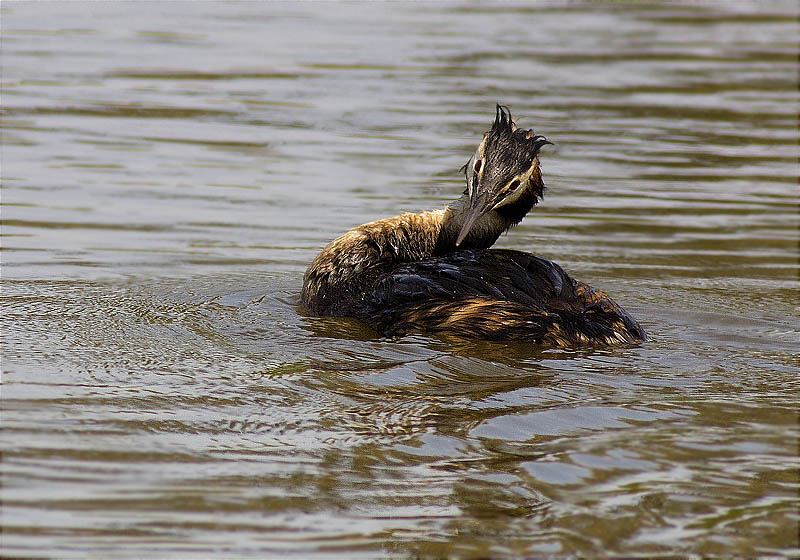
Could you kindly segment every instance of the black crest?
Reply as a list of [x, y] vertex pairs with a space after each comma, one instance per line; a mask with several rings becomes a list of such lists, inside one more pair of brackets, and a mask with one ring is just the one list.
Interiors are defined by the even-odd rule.
[[498, 104], [496, 108], [496, 117], [487, 137], [486, 147], [484, 152], [486, 169], [485, 173], [493, 176], [493, 183], [500, 184], [521, 173], [526, 171], [543, 146], [551, 143], [544, 136], [536, 135], [532, 129], [524, 130], [516, 127], [509, 109]]
[[533, 129], [523, 130], [516, 127], [508, 107], [496, 104], [496, 118], [489, 132], [488, 142], [496, 143], [500, 149], [505, 148], [513, 152], [523, 152], [530, 161], [536, 156], [544, 145], [552, 144], [544, 136], [535, 134]]

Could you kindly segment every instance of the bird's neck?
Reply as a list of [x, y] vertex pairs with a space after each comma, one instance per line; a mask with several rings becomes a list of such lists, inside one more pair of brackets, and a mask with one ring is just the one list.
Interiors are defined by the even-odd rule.
[[543, 196], [545, 187], [537, 164], [527, 183], [513, 201], [497, 208], [480, 217], [473, 225], [466, 237], [459, 247], [455, 247], [455, 241], [465, 222], [470, 208], [470, 199], [466, 193], [446, 208], [441, 215], [441, 226], [435, 249], [434, 254], [443, 254], [458, 249], [466, 249], [487, 248], [493, 245], [499, 236], [513, 226], [519, 223]]
[[512, 225], [498, 212], [492, 211], [482, 216], [474, 223], [466, 237], [457, 248], [456, 240], [466, 222], [470, 207], [470, 201], [468, 196], [465, 194], [440, 212], [439, 232], [435, 243], [431, 250], [431, 255], [440, 255], [460, 249], [477, 249], [491, 247], [502, 233]]

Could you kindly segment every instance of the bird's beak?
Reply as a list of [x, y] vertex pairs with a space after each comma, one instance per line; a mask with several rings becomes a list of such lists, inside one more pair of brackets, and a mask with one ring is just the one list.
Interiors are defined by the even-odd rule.
[[475, 223], [480, 217], [490, 210], [489, 197], [478, 195], [471, 199], [470, 209], [469, 210], [465, 221], [456, 239], [456, 246], [460, 246]]

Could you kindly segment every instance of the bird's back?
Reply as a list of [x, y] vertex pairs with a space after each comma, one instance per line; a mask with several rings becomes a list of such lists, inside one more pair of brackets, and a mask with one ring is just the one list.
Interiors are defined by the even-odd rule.
[[361, 317], [385, 336], [419, 331], [493, 340], [512, 340], [559, 346], [614, 344], [645, 340], [645, 334], [639, 325], [607, 295], [571, 278], [560, 266], [546, 259], [519, 251], [483, 249], [457, 251], [416, 261], [381, 268], [363, 276], [361, 286], [347, 302], [340, 302], [340, 309], [349, 309], [347, 314]]

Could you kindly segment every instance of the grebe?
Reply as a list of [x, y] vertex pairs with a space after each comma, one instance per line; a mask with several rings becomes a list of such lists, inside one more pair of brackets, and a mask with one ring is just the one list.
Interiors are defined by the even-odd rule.
[[464, 168], [467, 187], [462, 196], [446, 208], [418, 213], [408, 213], [363, 224], [336, 238], [321, 251], [305, 273], [301, 297], [304, 305], [315, 315], [359, 317], [385, 336], [422, 332], [492, 340], [519, 341], [557, 347], [635, 343], [646, 339], [646, 334], [636, 321], [604, 293], [570, 277], [560, 266], [542, 257], [518, 251], [489, 249], [501, 234], [520, 222], [542, 197], [545, 189], [537, 155], [543, 146], [551, 143], [531, 130], [518, 129], [508, 109], [497, 104], [495, 121]]

